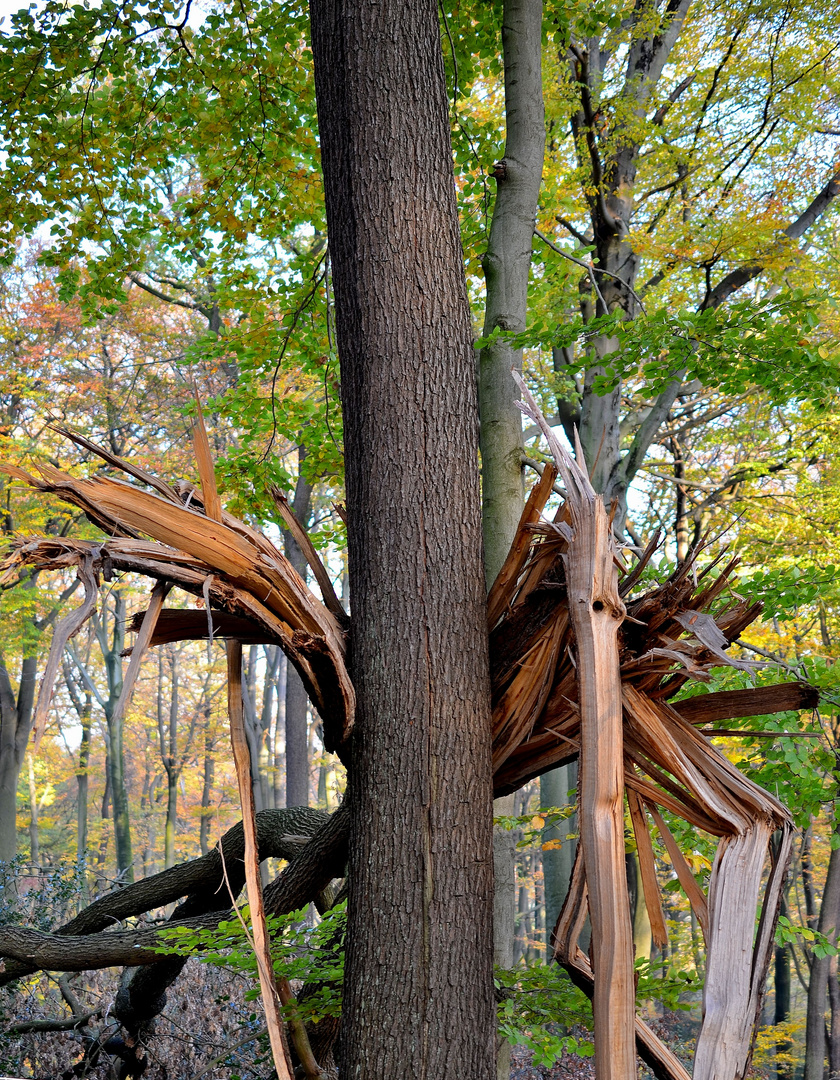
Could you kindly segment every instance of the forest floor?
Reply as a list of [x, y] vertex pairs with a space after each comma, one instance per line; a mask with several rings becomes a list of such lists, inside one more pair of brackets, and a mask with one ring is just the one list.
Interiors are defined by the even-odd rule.
[[[142, 1080], [267, 1080], [273, 1071], [259, 1040], [263, 1028], [260, 1007], [246, 998], [251, 982], [229, 971], [191, 959], [169, 996], [169, 1001], [146, 1045], [149, 1063]], [[92, 1080], [116, 1080], [119, 1064], [119, 1043], [109, 1041], [119, 1029], [107, 1019], [115, 990], [115, 972], [105, 971], [72, 978], [72, 989], [87, 1010], [101, 1007], [103, 1012], [82, 1031], [0, 1035], [0, 1080], [73, 1080], [80, 1075]], [[54, 978], [45, 975], [22, 990], [0, 990], [0, 1033], [14, 1023], [67, 1015]], [[566, 1053], [553, 1067], [535, 1065], [528, 1049], [516, 1045], [512, 1051], [510, 1080], [595, 1080], [594, 1059]], [[689, 1014], [668, 1012], [648, 1023], [690, 1069], [698, 1021]], [[93, 1035], [108, 1050], [85, 1070], [82, 1062]], [[749, 1073], [753, 1080], [766, 1080], [766, 1071], [754, 1069]], [[649, 1080], [648, 1070], [640, 1066], [639, 1080]]]
[[[595, 1080], [594, 1058], [565, 1053], [552, 1067], [533, 1064], [531, 1052], [521, 1045], [512, 1048], [510, 1080]], [[664, 1041], [690, 1070], [699, 1022], [688, 1013], [666, 1012], [664, 1016], [647, 1020], [649, 1025], [658, 1037]], [[639, 1080], [649, 1080], [651, 1073], [643, 1066], [639, 1066]], [[583, 1036], [587, 1033], [573, 1031]]]

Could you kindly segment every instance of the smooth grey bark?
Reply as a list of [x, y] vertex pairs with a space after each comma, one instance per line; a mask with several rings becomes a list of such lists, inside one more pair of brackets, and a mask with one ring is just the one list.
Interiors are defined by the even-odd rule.
[[[637, 171], [642, 144], [637, 123], [644, 120], [664, 68], [683, 27], [691, 0], [675, 0], [667, 5], [639, 4], [632, 17], [636, 28], [627, 54], [623, 88], [606, 104], [602, 99], [606, 68], [613, 56], [612, 49], [598, 37], [571, 42], [567, 60], [577, 96], [570, 124], [583, 176], [592, 232], [594, 272], [581, 281], [581, 308], [585, 319], [618, 311], [634, 318], [640, 310], [636, 291], [639, 258], [630, 241]], [[605, 363], [618, 344], [614, 338], [601, 335], [592, 341], [578, 410], [569, 402], [563, 418], [567, 429], [577, 421], [586, 464], [595, 490], [617, 501], [616, 528], [620, 532], [625, 522], [627, 491], [683, 387], [684, 372], [679, 372], [643, 415], [627, 445], [623, 447], [620, 417], [622, 386], [600, 397], [592, 391], [594, 380], [605, 371]], [[836, 172], [803, 212], [780, 233], [779, 242], [768, 249], [765, 261], [787, 242], [800, 240], [840, 194], [840, 172]], [[729, 272], [714, 289], [710, 287], [698, 305], [701, 310], [719, 306], [761, 273], [765, 262], [760, 260]], [[692, 82], [691, 76], [673, 89], [668, 101], [672, 104]], [[645, 32], [645, 18], [657, 6], [661, 17], [651, 19]], [[606, 123], [602, 106], [607, 109], [611, 121]], [[667, 104], [656, 111], [664, 117]]]
[[178, 785], [190, 754], [199, 717], [209, 717], [209, 706], [207, 702], [210, 675], [206, 674], [198, 706], [192, 710], [187, 724], [180, 701], [179, 651], [172, 644], [166, 647], [169, 672], [169, 685], [170, 689], [168, 710], [164, 708], [163, 697], [164, 650], [159, 652], [158, 717], [158, 730], [160, 755], [166, 776], [167, 800], [164, 840], [165, 868], [175, 865], [175, 843], [177, 828]]
[[[515, 855], [516, 831], [499, 827], [494, 827], [493, 844], [494, 866], [494, 961], [496, 965], [508, 969], [514, 967], [514, 937], [516, 906], [516, 888]], [[494, 817], [512, 817], [515, 813], [515, 794], [494, 800]]]
[[279, 659], [277, 678], [276, 710], [273, 722], [271, 747], [273, 771], [273, 795], [275, 808], [279, 809], [286, 805], [285, 798], [285, 703], [288, 671], [289, 667], [285, 655], [281, 652]]
[[[482, 263], [486, 283], [485, 338], [498, 328], [516, 333], [526, 329], [528, 289], [535, 219], [542, 176], [545, 142], [545, 132], [541, 62], [542, 42], [542, 0], [504, 0], [502, 30], [505, 91], [505, 152], [494, 171], [497, 187], [488, 245]], [[479, 356], [480, 445], [482, 466], [482, 515], [487, 586], [492, 585], [513, 540], [524, 497], [522, 469], [522, 416], [516, 404], [519, 395], [510, 370], [522, 368], [522, 353], [501, 340], [482, 350]]]
[[840, 1073], [840, 982], [838, 978], [838, 959], [836, 955], [829, 958], [828, 987], [830, 1010], [830, 1021], [828, 1031], [828, 1072], [829, 1078], [836, 1078]]
[[[497, 186], [487, 250], [482, 260], [486, 286], [485, 338], [496, 329], [517, 332], [526, 328], [528, 290], [536, 212], [541, 184], [545, 144], [545, 129], [542, 78], [542, 0], [505, 0], [502, 12], [502, 43], [505, 95], [505, 155], [493, 170]], [[505, 341], [499, 340], [479, 353], [479, 401], [482, 474], [482, 525], [487, 589], [491, 587], [511, 546], [524, 502], [522, 417], [516, 403], [520, 395], [510, 371], [522, 369], [522, 350], [513, 350]], [[511, 830], [494, 829], [494, 954], [496, 965], [513, 967], [516, 901], [515, 876], [515, 836]], [[506, 1080], [510, 1068], [510, 1046], [505, 1042], [498, 1048], [497, 1067], [498, 1080]], [[512, 795], [494, 803], [494, 816], [511, 816]]]
[[[307, 712], [309, 703], [307, 694], [299, 675], [292, 665], [286, 665], [285, 724], [286, 807], [309, 805], [310, 800], [308, 736]], [[308, 528], [311, 518], [311, 506], [312, 486], [299, 471], [292, 503], [293, 512], [302, 526]], [[284, 541], [286, 557], [305, 581], [307, 574], [307, 563], [304, 555], [291, 533], [286, 532]], [[299, 452], [299, 467], [305, 455], [302, 447]]]
[[[598, 272], [590, 290], [595, 293], [594, 314], [603, 315], [619, 309], [634, 317], [638, 307], [633, 291], [640, 260], [630, 242], [630, 224], [634, 202], [634, 187], [641, 145], [633, 130], [633, 123], [642, 119], [688, 12], [691, 0], [678, 0], [670, 6], [662, 24], [653, 19], [650, 30], [633, 38], [627, 57], [625, 81], [615, 111], [628, 114], [611, 133], [609, 152], [602, 158], [596, 134], [599, 125], [596, 114], [608, 52], [602, 52], [600, 39], [594, 38], [571, 48], [568, 56], [573, 81], [578, 89], [578, 104], [571, 118], [572, 132], [581, 157], [581, 162], [594, 184], [587, 192]], [[590, 365], [586, 373], [580, 411], [580, 440], [594, 490], [619, 500], [619, 524], [624, 523], [626, 488], [632, 477], [621, 476], [620, 386], [600, 397], [592, 389], [595, 379], [604, 373], [604, 361], [618, 347], [616, 339], [602, 335], [593, 341]]]
[[[826, 1013], [828, 982], [831, 958], [812, 956], [807, 1000], [804, 1080], [823, 1080], [826, 1060]], [[833, 848], [831, 851], [817, 926], [818, 931], [827, 936], [832, 944], [837, 942], [840, 923], [840, 848]], [[834, 833], [840, 832], [840, 822], [835, 822]]]
[[126, 781], [124, 747], [124, 712], [117, 709], [123, 689], [122, 653], [125, 647], [126, 608], [124, 595], [119, 588], [112, 588], [113, 609], [111, 613], [112, 626], [109, 633], [106, 608], [101, 617], [94, 612], [92, 620], [106, 670], [108, 697], [102, 701], [108, 732], [108, 752], [107, 763], [109, 775], [117, 869], [124, 881], [134, 881], [132, 844], [128, 795]]
[[215, 778], [215, 764], [214, 741], [210, 726], [210, 708], [206, 706], [204, 716], [205, 729], [204, 734], [204, 759], [200, 831], [200, 849], [203, 856], [208, 854], [210, 847], [210, 837], [214, 812], [212, 808], [211, 796]]
[[256, 689], [256, 662], [257, 646], [252, 646], [250, 650], [249, 663], [243, 663], [242, 691], [245, 733], [248, 745], [251, 783], [255, 809], [257, 812], [265, 809], [263, 798], [264, 787], [260, 774], [261, 749], [262, 733], [255, 699]]
[[91, 728], [93, 696], [89, 688], [83, 686], [66, 653], [62, 657], [62, 668], [64, 684], [72, 703], [81, 727], [81, 733], [76, 772], [77, 788], [76, 811], [77, 830], [76, 855], [78, 863], [86, 862], [88, 837], [89, 769], [91, 745]]
[[406, 1075], [417, 1080], [490, 1080], [495, 1076], [492, 965], [492, 849], [489, 687], [484, 579], [481, 552], [475, 363], [459, 233], [437, 5], [431, 0], [311, 0], [310, 15], [343, 399], [350, 580], [353, 608], [352, 673], [358, 699], [351, 753], [348, 943], [341, 1037], [341, 1074], [360, 1080]]
[[[542, 832], [542, 842], [559, 841], [562, 846], [542, 851], [545, 895], [545, 925], [547, 956], [551, 958], [552, 952], [551, 938], [562, 906], [568, 892], [577, 845], [577, 840], [566, 840], [567, 835], [576, 831], [577, 825], [577, 813], [555, 825], [549, 825]], [[564, 808], [570, 804], [572, 791], [577, 788], [577, 761], [551, 771], [540, 777], [540, 804], [542, 808]]]
[[274, 645], [265, 645], [263, 649], [265, 660], [265, 672], [260, 719], [260, 728], [261, 734], [259, 756], [259, 773], [262, 790], [262, 802], [265, 809], [280, 808], [276, 800], [276, 784], [273, 739], [275, 719], [275, 707], [278, 694], [278, 675], [283, 654], [281, 649]]
[[13, 688], [5, 655], [0, 651], [0, 861], [9, 862], [14, 859], [17, 848], [17, 797], [18, 783], [32, 724], [36, 682], [37, 662], [35, 655], [24, 656], [21, 663], [17, 694]]
[[[493, 839], [494, 896], [493, 901], [494, 964], [505, 969], [510, 969], [515, 965], [516, 913], [517, 902], [515, 853], [516, 849], [516, 832], [494, 825]], [[511, 1046], [506, 1040], [497, 1039], [496, 1062], [497, 1080], [508, 1080], [510, 1072]], [[493, 806], [494, 817], [515, 816], [515, 793], [495, 800]]]
[[29, 827], [30, 845], [30, 863], [32, 868], [40, 867], [39, 822], [39, 808], [34, 771], [34, 762], [31, 752], [27, 756], [28, 774], [28, 786], [30, 817]]

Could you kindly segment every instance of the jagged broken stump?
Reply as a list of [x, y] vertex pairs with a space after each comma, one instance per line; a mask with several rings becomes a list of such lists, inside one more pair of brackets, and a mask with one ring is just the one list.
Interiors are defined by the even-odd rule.
[[[696, 572], [696, 553], [663, 583], [639, 595], [639, 581], [657, 546], [654, 540], [632, 569], [623, 568], [608, 514], [584, 472], [558, 442], [523, 386], [524, 410], [542, 427], [554, 457], [527, 501], [511, 551], [488, 597], [493, 705], [494, 793], [507, 794], [549, 769], [579, 758], [580, 841], [571, 887], [554, 933], [554, 956], [593, 998], [598, 1080], [632, 1080], [638, 1053], [660, 1078], [688, 1080], [685, 1068], [635, 1013], [632, 936], [624, 866], [625, 798], [635, 836], [654, 940], [663, 946], [667, 932], [656, 877], [651, 827], [655, 825], [703, 931], [707, 952], [703, 1015], [693, 1070], [695, 1080], [733, 1080], [746, 1074], [793, 836], [790, 815], [779, 802], [740, 773], [710, 742], [702, 727], [729, 718], [814, 707], [817, 693], [800, 683], [695, 696], [677, 704], [670, 703], [689, 679], [708, 680], [711, 667], [734, 663], [725, 650], [761, 612], [731, 590], [734, 561]], [[298, 670], [322, 719], [326, 747], [343, 755], [353, 731], [354, 693], [345, 662], [350, 623], [332, 589], [328, 574], [279, 493], [277, 506], [305, 551], [324, 598], [319, 600], [268, 537], [207, 502], [216, 497], [184, 483], [171, 485], [77, 436], [67, 434], [135, 483], [103, 474], [82, 480], [43, 466], [37, 477], [8, 466], [6, 473], [82, 508], [109, 538], [93, 543], [57, 537], [18, 540], [2, 571], [2, 581], [11, 581], [26, 568], [75, 568], [87, 594], [83, 603], [57, 626], [36, 709], [36, 731], [42, 732], [63, 648], [94, 609], [99, 577], [130, 570], [158, 582], [148, 609], [133, 618], [138, 634], [130, 667], [138, 667], [144, 649], [166, 642], [215, 636], [278, 644]], [[165, 959], [152, 951], [155, 932], [125, 932], [101, 932], [107, 921], [82, 915], [54, 936], [16, 928], [0, 929], [0, 956], [7, 958], [5, 980], [39, 968], [63, 968], [69, 955], [68, 935], [90, 935], [82, 966], [159, 964]], [[267, 911], [289, 910], [320, 894], [340, 865], [348, 825], [338, 810], [266, 891]], [[703, 893], [662, 816], [663, 809], [720, 840], [707, 891]], [[119, 891], [120, 917], [149, 910], [154, 892], [140, 883]], [[202, 609], [166, 609], [162, 596], [173, 585], [203, 600]], [[543, 515], [559, 473], [567, 497], [551, 521]], [[592, 960], [577, 945], [587, 914], [592, 926]], [[182, 884], [167, 880], [166, 901], [191, 894], [186, 875]], [[186, 905], [194, 923], [220, 916]]]

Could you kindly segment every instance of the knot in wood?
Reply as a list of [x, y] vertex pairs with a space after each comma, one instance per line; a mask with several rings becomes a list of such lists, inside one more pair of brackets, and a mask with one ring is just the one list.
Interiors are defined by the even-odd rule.
[[506, 179], [507, 171], [507, 163], [504, 158], [499, 161], [494, 163], [494, 164], [491, 174], [497, 181], [503, 181]]

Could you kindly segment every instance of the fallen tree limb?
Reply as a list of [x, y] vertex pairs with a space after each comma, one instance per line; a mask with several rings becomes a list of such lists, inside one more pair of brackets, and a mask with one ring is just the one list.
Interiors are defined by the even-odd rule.
[[[171, 868], [100, 897], [48, 938], [91, 936], [128, 918], [142, 915], [188, 896], [172, 915], [175, 921], [216, 912], [216, 921], [230, 909], [230, 896], [225, 885], [222, 859], [218, 846], [200, 858]], [[261, 859], [272, 857], [286, 859], [298, 868], [294, 874], [304, 876], [306, 848], [300, 848], [300, 835], [313, 836], [330, 821], [330, 814], [303, 807], [283, 810], [264, 810], [257, 815], [257, 835]], [[244, 883], [244, 839], [242, 823], [238, 822], [221, 839], [224, 862], [233, 891], [237, 895]], [[26, 963], [18, 952], [6, 951], [3, 933], [10, 928], [0, 928], [0, 955], [8, 958], [0, 977], [0, 986], [43, 967], [61, 970], [61, 962], [40, 964]], [[276, 914], [286, 899], [293, 904], [288, 910], [295, 910], [295, 899], [321, 877], [315, 871], [303, 886], [284, 883]], [[340, 854], [330, 862], [331, 877], [340, 877]], [[114, 949], [123, 949], [125, 945], [103, 940], [103, 947], [111, 956]], [[109, 959], [95, 967], [113, 966], [123, 961]], [[325, 845], [320, 845], [316, 858], [327, 858]], [[317, 895], [317, 888], [311, 896], [300, 900], [299, 907]], [[159, 957], [145, 962], [158, 963], [164, 959]], [[101, 940], [113, 937], [112, 933], [101, 935]], [[135, 953], [130, 963], [140, 963]], [[65, 970], [86, 970], [75, 966]]]

